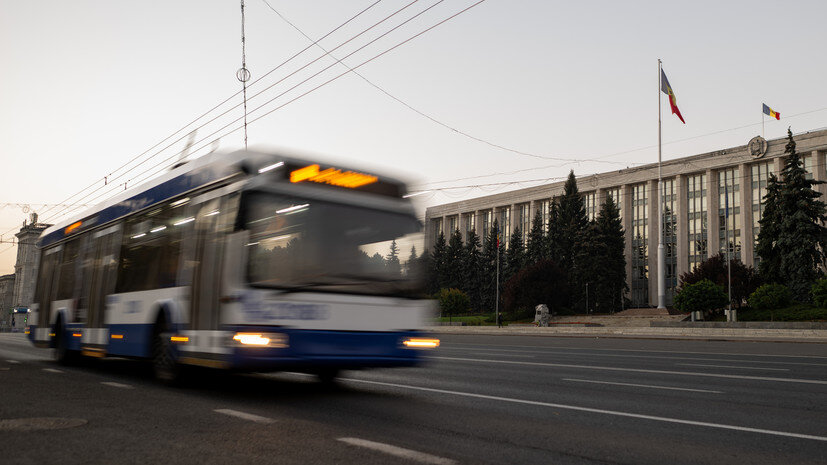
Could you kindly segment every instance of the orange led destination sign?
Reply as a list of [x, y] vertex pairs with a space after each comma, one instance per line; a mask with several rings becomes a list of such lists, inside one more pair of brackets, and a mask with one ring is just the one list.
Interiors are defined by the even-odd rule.
[[64, 234], [68, 235], [76, 230], [82, 225], [82, 221], [78, 221], [66, 227], [64, 231]]
[[343, 171], [333, 167], [321, 170], [319, 164], [314, 164], [299, 169], [293, 170], [290, 174], [290, 182], [293, 183], [308, 181], [348, 188], [357, 188], [366, 185], [378, 182], [378, 177], [362, 173], [351, 171]]

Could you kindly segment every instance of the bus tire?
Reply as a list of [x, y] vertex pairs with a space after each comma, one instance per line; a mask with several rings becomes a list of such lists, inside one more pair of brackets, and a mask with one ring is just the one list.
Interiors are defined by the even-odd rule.
[[156, 379], [165, 384], [172, 385], [179, 381], [181, 371], [173, 345], [170, 339], [172, 334], [171, 329], [163, 316], [161, 316], [156, 323], [153, 331], [152, 352], [152, 363], [153, 373]]
[[335, 368], [325, 368], [320, 370], [315, 373], [318, 380], [321, 384], [326, 385], [334, 385], [339, 374], [339, 369]]

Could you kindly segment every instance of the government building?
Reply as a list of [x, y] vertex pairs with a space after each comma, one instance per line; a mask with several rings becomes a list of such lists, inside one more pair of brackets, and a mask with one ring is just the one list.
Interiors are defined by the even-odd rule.
[[[667, 305], [671, 305], [679, 276], [712, 255], [725, 251], [729, 242], [731, 254], [748, 265], [757, 266], [758, 257], [754, 254], [768, 176], [773, 173], [778, 175], [783, 167], [786, 137], [768, 141], [756, 136], [745, 145], [667, 161], [662, 164], [666, 293]], [[647, 165], [576, 178], [588, 218], [594, 219], [606, 197], [611, 196], [620, 209], [625, 235], [625, 252], [630, 298], [634, 307], [657, 306], [657, 270], [658, 226], [657, 220], [658, 164]], [[507, 245], [512, 231], [518, 228], [526, 236], [535, 212], [539, 211], [546, 226], [550, 202], [563, 194], [564, 181], [430, 207], [426, 211], [426, 248], [430, 248], [441, 232], [447, 238], [458, 228], [465, 237], [472, 230], [482, 237], [486, 237], [496, 217], [504, 240]], [[809, 177], [826, 181], [825, 156], [827, 149], [827, 129], [795, 135], [796, 151], [800, 154]], [[823, 184], [816, 187], [823, 195], [827, 193], [827, 185]]]

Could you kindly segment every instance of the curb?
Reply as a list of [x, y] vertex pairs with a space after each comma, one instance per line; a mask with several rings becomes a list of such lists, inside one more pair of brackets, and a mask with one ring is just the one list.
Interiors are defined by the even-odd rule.
[[718, 341], [808, 343], [827, 344], [827, 330], [805, 329], [762, 329], [740, 328], [691, 328], [623, 327], [590, 327], [568, 328], [551, 327], [547, 328], [527, 327], [511, 328], [507, 327], [467, 326], [434, 326], [426, 328], [429, 332], [437, 334], [456, 334], [506, 336], [528, 336], [590, 338], [648, 339]]

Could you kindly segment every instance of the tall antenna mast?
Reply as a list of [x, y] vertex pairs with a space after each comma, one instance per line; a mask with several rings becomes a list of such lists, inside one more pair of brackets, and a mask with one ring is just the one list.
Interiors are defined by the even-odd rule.
[[241, 0], [241, 23], [242, 63], [242, 67], [238, 70], [236, 75], [238, 80], [243, 84], [244, 116], [244, 144], [246, 150], [247, 148], [247, 107], [246, 82], [250, 79], [251, 75], [250, 71], [246, 68], [246, 50], [245, 27], [245, 5], [244, 0]]

